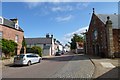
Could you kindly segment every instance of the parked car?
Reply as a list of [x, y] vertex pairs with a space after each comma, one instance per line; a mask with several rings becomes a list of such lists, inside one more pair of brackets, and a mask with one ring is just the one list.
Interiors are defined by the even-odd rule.
[[62, 55], [66, 53], [65, 52], [64, 50], [62, 51], [61, 52]]
[[56, 52], [55, 56], [61, 56], [61, 52], [59, 51], [57, 52]]
[[14, 58], [14, 65], [26, 65], [30, 66], [31, 64], [39, 62], [39, 64], [42, 58], [37, 54], [31, 53], [26, 53], [28, 54], [24, 54], [16, 55]]

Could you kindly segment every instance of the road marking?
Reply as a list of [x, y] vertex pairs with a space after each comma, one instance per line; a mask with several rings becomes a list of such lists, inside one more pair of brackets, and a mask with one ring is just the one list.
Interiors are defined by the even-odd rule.
[[101, 65], [106, 68], [115, 68], [115, 66], [109, 62], [100, 62]]

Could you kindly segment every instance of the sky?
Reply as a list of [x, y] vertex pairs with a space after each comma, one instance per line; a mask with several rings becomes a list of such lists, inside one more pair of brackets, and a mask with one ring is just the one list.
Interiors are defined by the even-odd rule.
[[91, 19], [92, 12], [92, 8], [95, 8], [95, 13], [98, 14], [111, 14], [118, 13], [118, 3], [116, 2], [2, 2], [2, 16], [5, 18], [9, 19], [14, 18], [18, 18], [20, 27], [24, 30], [24, 36], [27, 38], [44, 37], [47, 33], [51, 34], [58, 40], [62, 43], [64, 44], [68, 42], [71, 38], [74, 33], [80, 34], [85, 31], [88, 27]]

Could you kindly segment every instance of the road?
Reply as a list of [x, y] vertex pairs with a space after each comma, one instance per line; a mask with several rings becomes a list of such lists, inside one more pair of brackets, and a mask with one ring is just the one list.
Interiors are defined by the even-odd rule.
[[5, 66], [8, 67], [3, 70], [3, 72], [2, 77], [5, 78], [91, 78], [94, 71], [94, 66], [90, 60], [85, 56], [81, 54], [65, 54], [67, 55], [57, 56], [43, 58], [43, 61], [42, 59], [41, 63], [34, 64], [30, 66]]

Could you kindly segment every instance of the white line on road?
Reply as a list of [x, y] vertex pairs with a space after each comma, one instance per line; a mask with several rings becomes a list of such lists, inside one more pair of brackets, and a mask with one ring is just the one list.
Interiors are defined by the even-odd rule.
[[101, 65], [106, 68], [115, 68], [115, 66], [109, 62], [100, 62]]

